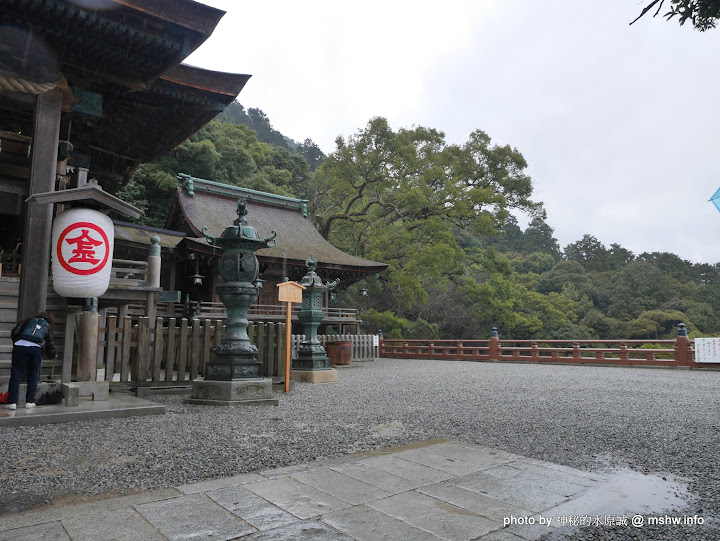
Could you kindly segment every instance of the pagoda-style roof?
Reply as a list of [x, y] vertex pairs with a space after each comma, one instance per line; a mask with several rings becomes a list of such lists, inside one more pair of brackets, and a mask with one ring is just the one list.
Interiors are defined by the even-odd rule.
[[225, 12], [190, 0], [96, 0], [92, 2], [19, 0], [0, 0], [0, 130], [12, 126], [23, 134], [31, 135], [35, 95], [55, 87], [62, 88], [64, 95], [60, 139], [69, 140], [72, 145], [70, 165], [89, 167], [89, 176], [97, 178], [105, 190], [112, 192], [128, 180], [140, 163], [154, 160], [172, 149], [212, 119], [239, 94], [250, 75], [222, 73], [180, 64], [183, 60], [210, 36]]
[[181, 175], [185, 183], [175, 191], [166, 228], [185, 232], [190, 236], [183, 241], [190, 250], [219, 255], [222, 251], [209, 245], [201, 232], [207, 226], [207, 232], [217, 237], [237, 218], [237, 200], [244, 197], [248, 204], [248, 213], [246, 217], [248, 224], [254, 227], [261, 238], [270, 236], [272, 230], [277, 231], [275, 247], [258, 250], [256, 254], [260, 262], [288, 269], [287, 275], [293, 274], [288, 266], [302, 273], [306, 272], [305, 263], [310, 254], [318, 263], [318, 267], [325, 270], [323, 276], [329, 278], [353, 275], [374, 274], [386, 270], [386, 264], [350, 255], [335, 247], [322, 237], [307, 216], [307, 201], [275, 195]]
[[103, 117], [108, 122], [94, 123], [92, 130], [75, 133], [72, 139], [76, 151], [83, 150], [90, 156], [91, 174], [105, 176], [110, 187], [127, 181], [139, 163], [153, 161], [178, 145], [210, 121], [236, 98], [250, 76], [217, 72], [180, 64], [172, 68], [164, 75], [151, 82], [144, 91], [99, 85], [89, 88], [111, 98], [103, 102]]
[[[85, 78], [112, 79], [120, 86], [142, 90], [150, 82], [181, 62], [210, 36], [225, 12], [200, 3], [188, 0], [96, 0], [89, 2], [66, 0], [39, 1], [34, 0], [1, 0], [0, 22], [3, 26], [3, 45], [12, 47], [11, 51], [4, 51], [3, 67], [16, 73], [24, 73], [34, 79], [57, 79], [59, 74], [71, 75], [83, 72]], [[30, 39], [19, 52], [15, 40], [25, 40], [29, 35]]]

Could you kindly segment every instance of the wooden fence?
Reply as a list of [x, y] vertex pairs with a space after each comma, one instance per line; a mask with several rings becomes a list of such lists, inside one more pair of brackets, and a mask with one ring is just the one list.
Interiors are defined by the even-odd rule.
[[[204, 368], [212, 357], [212, 348], [220, 342], [224, 329], [222, 320], [196, 319], [156, 318], [154, 328], [150, 324], [150, 319], [146, 317], [134, 319], [129, 316], [119, 319], [115, 316], [108, 316], [106, 326], [99, 329], [99, 364], [105, 365], [105, 381], [138, 382], [163, 382], [193, 380], [204, 373]], [[285, 324], [249, 324], [248, 333], [252, 343], [258, 346], [258, 359], [263, 365], [264, 377], [280, 376], [283, 372], [281, 363], [285, 356], [284, 334]]]
[[560, 363], [640, 366], [685, 367], [697, 368], [701, 367], [720, 368], [720, 363], [696, 363], [693, 357], [693, 341], [685, 336], [679, 336], [674, 340], [503, 340], [493, 337], [488, 340], [402, 340], [380, 339], [380, 356], [394, 358], [445, 359], [491, 361], [507, 361], [540, 363], [545, 362]]
[[[105, 366], [105, 381], [136, 382], [158, 382], [191, 381], [204, 373], [204, 368], [213, 357], [212, 348], [220, 343], [224, 330], [224, 320], [215, 319], [155, 318], [154, 327], [148, 317], [127, 317], [108, 316], [105, 327], [100, 327], [98, 335], [98, 366]], [[257, 359], [262, 363], [264, 377], [284, 378], [285, 346], [285, 323], [251, 323], [248, 327], [248, 334], [252, 343], [258, 347]], [[379, 354], [377, 337], [361, 335], [319, 336], [321, 343], [336, 340], [349, 340], [352, 344], [354, 360], [374, 360]], [[294, 356], [303, 336], [293, 336], [291, 341]]]
[[[379, 358], [379, 338], [375, 335], [322, 335], [317, 337], [322, 344], [327, 350], [327, 343], [335, 341], [350, 341], [352, 350], [351, 357], [351, 361], [371, 361]], [[291, 343], [293, 357], [297, 356], [297, 349], [301, 342], [305, 339], [304, 335], [293, 335]]]

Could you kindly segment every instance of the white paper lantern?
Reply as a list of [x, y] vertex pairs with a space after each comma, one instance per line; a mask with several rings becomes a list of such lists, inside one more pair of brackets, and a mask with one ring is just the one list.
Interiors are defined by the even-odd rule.
[[107, 290], [111, 273], [114, 241], [114, 227], [111, 219], [102, 213], [91, 209], [75, 208], [63, 212], [57, 215], [53, 223], [52, 244], [52, 259], [53, 287], [58, 294], [65, 297], [80, 298], [98, 297]]

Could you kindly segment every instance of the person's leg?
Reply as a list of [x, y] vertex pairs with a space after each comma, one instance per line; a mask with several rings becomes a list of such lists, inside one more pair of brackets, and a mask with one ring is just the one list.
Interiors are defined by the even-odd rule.
[[12, 351], [11, 364], [11, 374], [9, 382], [9, 389], [8, 404], [18, 404], [19, 385], [24, 373], [26, 364], [25, 357], [25, 351], [27, 348], [20, 346], [15, 346]]
[[43, 354], [42, 348], [38, 347], [29, 347], [27, 355], [27, 383], [26, 404], [34, 404], [39, 378]]

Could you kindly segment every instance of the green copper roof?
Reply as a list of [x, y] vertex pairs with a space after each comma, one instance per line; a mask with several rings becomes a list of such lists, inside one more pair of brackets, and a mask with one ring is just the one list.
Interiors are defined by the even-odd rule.
[[177, 177], [182, 183], [182, 187], [188, 195], [193, 196], [195, 192], [200, 192], [228, 196], [238, 198], [242, 197], [251, 202], [263, 203], [263, 204], [295, 209], [301, 212], [303, 216], [307, 216], [307, 200], [303, 200], [284, 196], [267, 193], [199, 178], [181, 173]]

